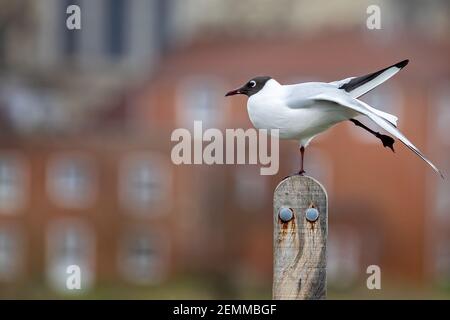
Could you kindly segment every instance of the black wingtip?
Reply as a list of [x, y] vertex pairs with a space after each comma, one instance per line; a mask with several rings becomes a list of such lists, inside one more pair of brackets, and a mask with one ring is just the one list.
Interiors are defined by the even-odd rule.
[[405, 59], [407, 60], [404, 60], [394, 65], [395, 67], [400, 68], [400, 69], [405, 67], [409, 62], [409, 59]]

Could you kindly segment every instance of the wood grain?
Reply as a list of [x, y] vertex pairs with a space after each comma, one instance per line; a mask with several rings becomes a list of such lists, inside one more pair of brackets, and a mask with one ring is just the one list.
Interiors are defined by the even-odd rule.
[[[315, 179], [305, 176], [296, 175], [284, 179], [277, 187], [274, 193], [274, 244], [273, 299], [285, 299], [289, 300], [296, 299], [326, 299], [326, 273], [328, 217], [327, 207], [328, 203], [326, 191]], [[279, 217], [278, 212], [282, 206], [290, 208], [294, 211], [294, 218], [288, 222], [283, 222]], [[305, 211], [311, 207], [316, 208], [319, 212], [319, 218], [314, 222], [308, 221], [305, 216]]]

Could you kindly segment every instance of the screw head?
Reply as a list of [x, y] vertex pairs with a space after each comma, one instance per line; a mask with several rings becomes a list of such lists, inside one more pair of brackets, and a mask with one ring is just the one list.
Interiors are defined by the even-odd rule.
[[319, 215], [319, 211], [315, 208], [308, 208], [306, 211], [306, 219], [310, 222], [314, 222], [318, 219]]
[[279, 215], [280, 219], [284, 222], [288, 222], [293, 219], [294, 214], [291, 208], [287, 207], [281, 207], [279, 211]]

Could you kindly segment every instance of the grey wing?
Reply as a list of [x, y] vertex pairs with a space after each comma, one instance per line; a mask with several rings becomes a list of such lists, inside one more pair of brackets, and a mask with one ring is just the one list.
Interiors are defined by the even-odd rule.
[[308, 82], [306, 83], [297, 84], [291, 85], [284, 85], [285, 94], [285, 98], [284, 100], [287, 106], [292, 109], [305, 108], [311, 107], [315, 102], [309, 98], [318, 95], [322, 93], [330, 93], [338, 91], [335, 86], [329, 83], [319, 82]]
[[[313, 104], [310, 97], [321, 94], [327, 94], [331, 97], [335, 97], [340, 96], [353, 100], [351, 95], [342, 90], [337, 88], [335, 84], [331, 83], [309, 82], [311, 83], [306, 83], [295, 85], [286, 86], [287, 93], [286, 96], [286, 102], [289, 107], [294, 109], [299, 108], [308, 108]], [[397, 126], [398, 118], [394, 115], [388, 113], [377, 109], [365, 104], [365, 109], [366, 109], [387, 121], [394, 126]]]

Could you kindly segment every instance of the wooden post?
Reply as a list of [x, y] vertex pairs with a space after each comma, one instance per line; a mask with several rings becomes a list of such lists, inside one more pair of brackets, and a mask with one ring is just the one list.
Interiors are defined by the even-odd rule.
[[274, 193], [274, 260], [273, 283], [273, 299], [326, 299], [326, 249], [328, 225], [328, 203], [326, 191], [315, 179], [307, 176], [294, 175], [281, 181]]

